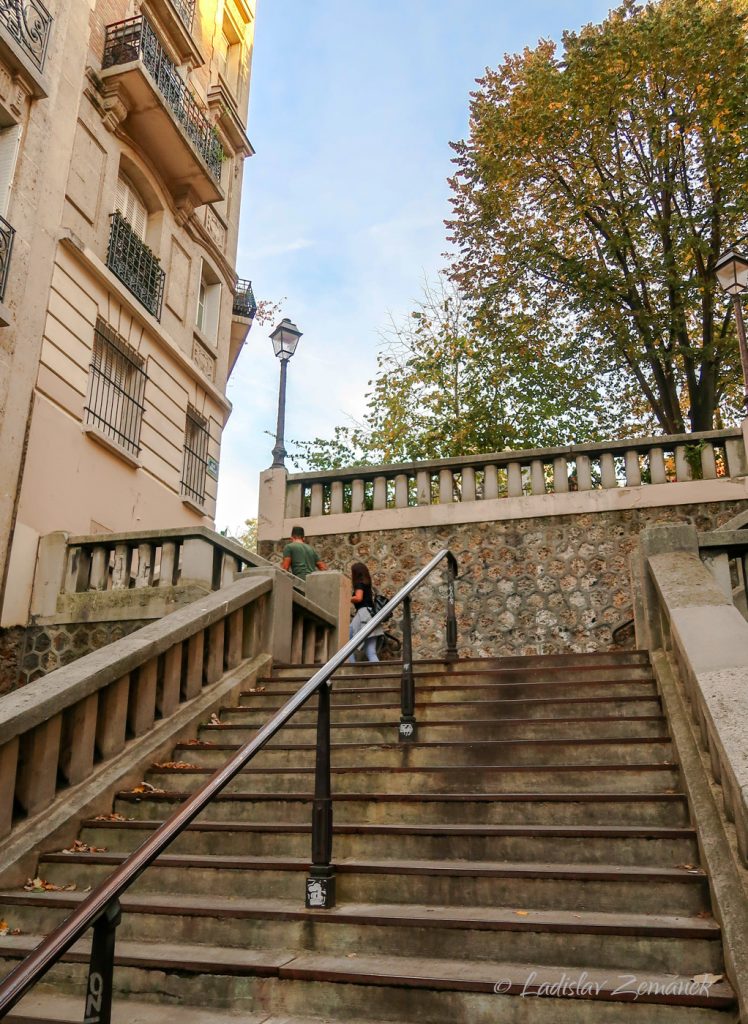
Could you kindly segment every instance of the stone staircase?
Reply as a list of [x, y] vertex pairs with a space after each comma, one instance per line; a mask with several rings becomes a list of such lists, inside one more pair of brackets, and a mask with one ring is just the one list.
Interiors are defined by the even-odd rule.
[[[711, 912], [708, 880], [699, 866], [698, 844], [647, 655], [639, 652], [417, 663], [418, 743], [398, 744], [399, 666], [359, 666], [338, 672], [333, 691], [333, 781], [338, 904], [334, 910], [306, 910], [302, 901], [309, 859], [316, 703], [296, 717], [125, 896], [118, 938], [114, 1021], [132, 1024], [177, 1021], [181, 1024], [305, 1024], [328, 1022], [606, 1024], [610, 1022], [709, 1024], [736, 1021], [735, 997], [727, 981], [691, 981], [724, 972], [720, 929]], [[0, 937], [5, 965], [24, 954], [131, 851], [311, 674], [298, 668], [281, 668], [191, 741], [177, 745], [170, 766], [155, 766], [145, 780], [155, 791], [119, 793], [110, 819], [85, 821], [80, 834], [83, 852], [48, 853], [39, 858], [38, 876], [76, 891], [0, 892], [0, 917], [21, 934]], [[15, 1022], [81, 1021], [88, 944], [80, 943], [6, 1019]]]

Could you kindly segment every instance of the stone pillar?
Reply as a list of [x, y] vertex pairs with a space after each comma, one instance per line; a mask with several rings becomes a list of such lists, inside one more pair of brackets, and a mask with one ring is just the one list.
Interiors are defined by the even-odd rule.
[[273, 590], [268, 596], [268, 602], [263, 619], [263, 634], [261, 642], [261, 650], [271, 655], [274, 662], [290, 663], [291, 654], [293, 596], [293, 576], [277, 568], [255, 567], [245, 570], [244, 577], [254, 576], [273, 579]]
[[196, 583], [202, 585], [208, 590], [212, 589], [213, 580], [214, 550], [213, 546], [207, 539], [200, 537], [191, 537], [184, 540], [182, 547], [182, 553], [180, 583]]
[[355, 513], [363, 511], [365, 506], [365, 485], [363, 479], [354, 479], [352, 483], [351, 512]]
[[660, 621], [659, 601], [647, 563], [650, 557], [672, 551], [688, 551], [698, 555], [698, 535], [694, 525], [682, 523], [669, 524], [657, 524], [646, 527], [641, 533], [638, 548], [632, 557], [632, 577], [636, 577], [634, 592], [635, 631], [637, 648], [654, 650], [663, 646], [663, 639]]
[[344, 486], [342, 481], [333, 481], [331, 485], [331, 495], [330, 514], [342, 514], [344, 510]]
[[283, 468], [266, 470], [260, 474], [260, 487], [258, 511], [258, 541], [278, 541], [286, 537], [285, 522], [287, 471]]
[[306, 596], [316, 604], [336, 617], [337, 623], [330, 641], [330, 655], [340, 649], [348, 640], [348, 627], [350, 616], [351, 581], [347, 575], [336, 571], [313, 572], [306, 578]]
[[68, 533], [60, 531], [40, 537], [31, 603], [31, 614], [35, 616], [47, 616], [55, 614], [57, 607], [57, 599], [62, 590], [64, 575], [65, 576]]
[[590, 457], [586, 455], [577, 455], [575, 461], [578, 491], [589, 491], [592, 487]]
[[498, 471], [496, 465], [487, 465], [484, 470], [483, 497], [486, 500], [498, 499]]

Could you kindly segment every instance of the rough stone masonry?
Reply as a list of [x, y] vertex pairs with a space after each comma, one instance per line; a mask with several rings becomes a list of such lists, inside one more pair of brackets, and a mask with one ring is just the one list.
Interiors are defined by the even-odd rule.
[[[378, 589], [391, 596], [436, 552], [448, 546], [457, 558], [460, 569], [457, 591], [460, 657], [607, 650], [614, 647], [614, 628], [632, 617], [629, 557], [644, 526], [658, 522], [692, 522], [700, 532], [715, 529], [743, 509], [745, 502], [735, 501], [444, 526], [333, 535], [307, 538], [330, 568], [348, 572], [353, 561], [367, 563]], [[438, 570], [414, 597], [414, 655], [433, 656], [444, 646], [444, 575]], [[260, 554], [279, 563], [285, 541], [260, 543]], [[633, 634], [629, 631], [619, 645], [633, 647]], [[388, 628], [400, 631], [397, 615]]]

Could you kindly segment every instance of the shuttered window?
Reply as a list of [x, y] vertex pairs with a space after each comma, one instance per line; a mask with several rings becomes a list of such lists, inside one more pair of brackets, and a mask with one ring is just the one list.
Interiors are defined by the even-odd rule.
[[148, 216], [146, 207], [137, 191], [127, 178], [120, 175], [117, 184], [115, 207], [128, 222], [135, 233], [141, 240], [145, 240]]

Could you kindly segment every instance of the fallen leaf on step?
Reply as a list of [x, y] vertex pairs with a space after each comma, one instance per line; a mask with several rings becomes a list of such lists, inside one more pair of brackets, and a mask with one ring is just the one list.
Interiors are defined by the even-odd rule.
[[519, 916], [529, 916], [529, 912], [525, 910], [515, 910], [514, 913]]
[[9, 926], [7, 922], [3, 918], [0, 922], [0, 936], [4, 936], [8, 934], [9, 930]]
[[112, 813], [108, 814], [101, 814], [96, 816], [93, 820], [96, 821], [117, 821], [121, 822], [129, 820], [133, 820], [127, 818], [123, 815], [118, 813]]
[[212, 747], [217, 745], [214, 742], [210, 741], [205, 741], [197, 739], [192, 739], [187, 741], [185, 745], [193, 747]]
[[348, 957], [346, 958], [354, 959], [358, 957], [358, 954], [354, 953], [350, 953], [346, 955]]
[[723, 980], [724, 976], [725, 975], [719, 974], [704, 973], [706, 974], [696, 975], [691, 978], [691, 981], [698, 984], [705, 984], [710, 986]]
[[693, 864], [686, 863], [676, 865], [676, 868], [685, 870], [693, 873], [697, 873], [700, 871], [699, 867]]
[[67, 854], [76, 854], [89, 853], [106, 852], [107, 848], [103, 847], [92, 846], [79, 840], [75, 840], [72, 847], [63, 850], [60, 852]]
[[209, 725], [217, 726], [222, 724], [217, 714], [213, 713], [210, 717], [209, 721]]
[[708, 920], [712, 919], [712, 914], [709, 910], [704, 910], [694, 915], [698, 918]]
[[146, 782], [142, 782], [137, 786], [132, 788], [130, 792], [138, 794], [160, 794], [165, 792], [165, 791]]
[[263, 687], [258, 687], [250, 688], [242, 692], [255, 694], [256, 693], [263, 693], [266, 691], [266, 687], [262, 686]]
[[183, 761], [167, 761], [169, 762], [156, 763], [152, 764], [152, 769], [195, 769], [199, 767], [195, 764]]
[[30, 892], [72, 892], [77, 890], [77, 883], [72, 883], [62, 886], [57, 885], [54, 883], [48, 882], [37, 876], [36, 878], [27, 880], [27, 882], [23, 887], [24, 890]]

